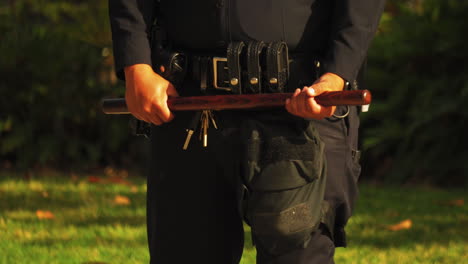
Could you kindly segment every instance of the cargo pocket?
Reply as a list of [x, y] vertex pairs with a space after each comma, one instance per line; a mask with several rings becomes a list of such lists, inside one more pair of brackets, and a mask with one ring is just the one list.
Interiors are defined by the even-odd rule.
[[244, 209], [246, 221], [251, 225], [253, 238], [257, 246], [271, 255], [279, 255], [296, 248], [306, 247], [312, 232], [316, 230], [320, 221], [325, 185], [326, 165], [324, 153], [324, 146], [311, 122], [290, 117], [288, 118], [267, 118], [263, 117], [246, 120], [242, 128], [242, 133], [244, 137], [246, 155], [243, 164], [243, 181], [249, 192]]

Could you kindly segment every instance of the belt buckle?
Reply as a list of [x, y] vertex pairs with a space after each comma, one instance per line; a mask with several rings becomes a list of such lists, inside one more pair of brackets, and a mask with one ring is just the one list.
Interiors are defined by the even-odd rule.
[[214, 57], [212, 58], [213, 72], [213, 87], [216, 89], [227, 91], [231, 91], [231, 89], [229, 85], [229, 74], [228, 69], [227, 58], [219, 57]]

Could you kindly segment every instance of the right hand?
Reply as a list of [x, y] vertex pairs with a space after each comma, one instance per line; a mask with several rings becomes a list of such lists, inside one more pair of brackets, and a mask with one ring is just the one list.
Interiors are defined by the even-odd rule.
[[167, 99], [170, 97], [177, 97], [179, 96], [174, 86], [168, 81], [153, 71], [150, 65], [144, 64], [138, 64], [130, 66], [124, 68], [126, 82], [126, 92], [125, 97], [128, 109], [132, 115], [141, 120], [158, 125], [169, 122], [174, 118], [174, 116], [169, 109], [167, 103]]

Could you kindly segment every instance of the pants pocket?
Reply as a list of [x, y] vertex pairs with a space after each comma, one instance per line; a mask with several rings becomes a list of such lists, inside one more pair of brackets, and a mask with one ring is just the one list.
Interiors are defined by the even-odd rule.
[[293, 119], [274, 119], [264, 118], [247, 120], [242, 129], [247, 143], [244, 148], [247, 153], [246, 158], [243, 163], [244, 170], [243, 177], [249, 192], [245, 205], [245, 218], [251, 226], [255, 243], [271, 255], [279, 255], [296, 248], [306, 247], [310, 239], [311, 233], [317, 229], [321, 216], [321, 208], [324, 194], [326, 177], [326, 164], [323, 144], [319, 137], [317, 132], [309, 121]]

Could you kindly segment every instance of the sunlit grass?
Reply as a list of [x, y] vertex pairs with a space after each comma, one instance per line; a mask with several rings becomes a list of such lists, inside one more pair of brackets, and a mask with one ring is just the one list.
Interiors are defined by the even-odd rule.
[[[108, 182], [90, 183], [87, 177], [42, 177], [25, 180], [9, 175], [0, 175], [0, 263], [81, 263], [148, 263], [145, 221], [145, 193], [146, 189], [143, 178], [131, 176], [126, 184]], [[468, 263], [468, 208], [464, 203], [467, 197], [466, 190], [441, 190], [424, 187], [389, 187], [364, 185], [361, 189], [361, 195], [355, 213], [347, 227], [349, 248], [336, 250], [336, 263], [409, 263]], [[242, 264], [255, 264], [255, 250], [249, 238], [250, 232], [247, 227], [246, 234], [247, 239]], [[411, 228], [394, 231], [388, 230], [388, 226], [396, 224], [409, 218], [412, 223]], [[37, 210], [50, 211], [53, 215], [53, 219], [38, 219]], [[117, 195], [128, 197], [130, 202], [128, 205], [116, 203], [115, 199]]]
[[[50, 178], [44, 177], [27, 181], [4, 177], [0, 182], [0, 263], [100, 263], [148, 263], [145, 222], [145, 190], [144, 181], [139, 178], [132, 179], [133, 185], [128, 185], [105, 183], [89, 183], [85, 177], [73, 180], [62, 178]], [[122, 195], [128, 197], [132, 202], [128, 205], [121, 205], [114, 203], [115, 195]], [[50, 211], [53, 215], [53, 219], [37, 219], [36, 210]]]
[[[349, 236], [349, 247], [345, 249], [337, 249], [336, 256], [336, 263], [406, 263], [410, 264], [417, 263], [468, 263], [468, 231], [466, 227], [468, 223], [468, 210], [464, 202], [468, 196], [465, 190], [440, 190], [424, 187], [382, 187], [362, 186], [360, 199], [354, 217], [352, 217], [347, 229]], [[411, 228], [394, 231], [388, 230], [388, 226], [396, 224], [408, 218], [412, 223]]]

